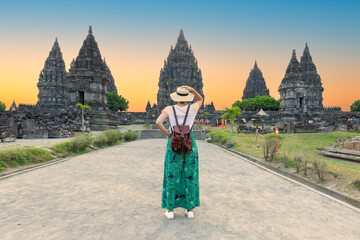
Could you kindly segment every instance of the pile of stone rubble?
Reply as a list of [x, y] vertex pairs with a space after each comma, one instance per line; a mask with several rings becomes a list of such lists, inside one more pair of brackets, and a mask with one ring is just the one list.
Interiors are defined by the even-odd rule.
[[335, 140], [335, 144], [327, 147], [316, 148], [320, 151], [320, 153], [325, 156], [331, 157], [360, 162], [360, 136], [356, 136], [356, 137], [344, 139], [337, 139]]

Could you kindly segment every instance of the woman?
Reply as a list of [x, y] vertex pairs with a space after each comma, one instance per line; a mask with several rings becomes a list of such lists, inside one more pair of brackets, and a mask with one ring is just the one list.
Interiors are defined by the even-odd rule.
[[[198, 149], [193, 135], [191, 132], [192, 144], [192, 150], [188, 153], [176, 153], [171, 151], [171, 142], [172, 134], [164, 127], [163, 123], [165, 119], [169, 119], [170, 129], [177, 124], [176, 123], [173, 111], [172, 106], [166, 106], [156, 121], [157, 126], [168, 138], [165, 160], [162, 199], [162, 208], [168, 209], [164, 214], [170, 219], [174, 218], [173, 209], [179, 207], [186, 208], [185, 212], [188, 218], [193, 218], [193, 209], [198, 206], [200, 206], [199, 197], [199, 186], [198, 163]], [[191, 104], [189, 110], [185, 125], [192, 127], [197, 113], [202, 104], [203, 99], [200, 94], [191, 87], [187, 86], [180, 86], [175, 93], [170, 94], [171, 99], [178, 103], [174, 105], [179, 125], [183, 124], [188, 105], [185, 103], [193, 101], [195, 95], [197, 102]]]

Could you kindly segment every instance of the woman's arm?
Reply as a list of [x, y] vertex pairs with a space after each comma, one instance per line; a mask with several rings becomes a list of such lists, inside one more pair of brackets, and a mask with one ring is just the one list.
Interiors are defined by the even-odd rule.
[[163, 122], [168, 118], [168, 114], [163, 110], [159, 117], [158, 117], [156, 121], [156, 125], [167, 137], [168, 138], [170, 137], [171, 133], [164, 127]]
[[200, 108], [202, 104], [203, 100], [202, 96], [194, 89], [193, 88], [189, 86], [184, 85], [180, 87], [183, 88], [193, 93], [197, 101], [196, 104], [198, 104], [199, 109]]

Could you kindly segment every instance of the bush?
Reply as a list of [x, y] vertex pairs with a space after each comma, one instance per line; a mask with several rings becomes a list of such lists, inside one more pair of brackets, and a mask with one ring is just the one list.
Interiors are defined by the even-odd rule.
[[53, 159], [53, 157], [49, 151], [40, 148], [30, 147], [23, 147], [21, 148], [14, 148], [2, 150], [0, 152], [0, 170], [2, 170], [9, 167], [14, 167], [18, 165], [23, 165], [29, 163], [38, 163], [48, 161], [52, 159]]
[[103, 132], [107, 138], [108, 140], [108, 145], [112, 145], [119, 141], [120, 140], [121, 142], [122, 136], [122, 132], [121, 134], [120, 130], [114, 129], [109, 129], [111, 130], [106, 130]]
[[313, 160], [313, 165], [314, 169], [318, 176], [319, 181], [322, 182], [324, 181], [324, 174], [326, 170], [327, 166], [326, 162], [324, 160], [320, 159], [315, 159], [317, 160]]
[[273, 134], [269, 134], [265, 136], [265, 140], [264, 142], [263, 149], [264, 159], [267, 161], [273, 161], [276, 153], [276, 145], [278, 148], [278, 150], [281, 146], [281, 139], [280, 135]]
[[360, 110], [360, 100], [356, 100], [350, 107], [350, 111], [353, 112], [359, 112]]
[[352, 182], [353, 187], [354, 185], [360, 192], [360, 178], [356, 179]]
[[6, 106], [4, 102], [3, 104], [0, 100], [0, 111], [5, 111], [6, 110]]
[[85, 133], [81, 134], [77, 134], [69, 143], [69, 150], [72, 152], [76, 152], [83, 151], [88, 147], [93, 144], [94, 138], [92, 134], [88, 133]]
[[94, 145], [98, 147], [102, 147], [108, 144], [108, 140], [107, 136], [103, 133], [101, 133], [101, 134], [96, 137], [95, 137], [94, 141]]
[[296, 155], [294, 161], [295, 159], [295, 163], [296, 173], [299, 173], [302, 165], [303, 159], [304, 158], [300, 155]]
[[216, 132], [218, 133], [212, 132], [210, 134], [211, 142], [219, 144], [224, 145], [228, 142], [228, 137], [226, 133], [224, 132], [226, 135], [223, 135], [222, 132]]
[[66, 157], [70, 155], [71, 151], [70, 146], [70, 142], [68, 141], [64, 142], [58, 143], [54, 145], [50, 148], [50, 149], [54, 151], [55, 155], [58, 157]]
[[138, 137], [138, 133], [135, 131], [127, 130], [129, 131], [125, 132], [124, 137], [125, 141], [133, 141], [137, 139]]
[[303, 165], [304, 175], [307, 176], [307, 172], [308, 166], [307, 166], [310, 161], [309, 156], [307, 155], [305, 155], [303, 159]]
[[288, 153], [283, 153], [282, 161], [284, 165], [285, 168], [288, 168], [289, 164], [289, 159], [290, 151], [286, 152]]
[[267, 96], [258, 96], [254, 98], [249, 98], [242, 101], [237, 100], [232, 106], [238, 106], [240, 109], [245, 110], [258, 110], [262, 109], [265, 111], [269, 110], [273, 110], [275, 111], [279, 110], [280, 104], [281, 103], [277, 100], [271, 97]]

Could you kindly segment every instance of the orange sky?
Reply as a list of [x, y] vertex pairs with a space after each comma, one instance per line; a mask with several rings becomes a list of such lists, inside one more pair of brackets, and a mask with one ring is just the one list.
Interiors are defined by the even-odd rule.
[[[236, 100], [240, 99], [249, 73], [256, 59], [263, 74], [271, 95], [277, 99], [279, 95], [277, 89], [283, 77], [291, 55], [291, 49], [281, 49], [274, 58], [271, 50], [260, 53], [245, 47], [234, 49], [219, 46], [216, 49], [216, 43], [201, 44], [191, 41], [191, 36], [187, 36], [185, 31], [185, 36], [192, 47], [203, 74], [204, 92], [207, 102], [214, 101], [216, 109], [223, 109], [230, 106]], [[176, 44], [177, 32], [173, 37], [173, 41], [155, 48], [151, 48], [147, 45], [137, 45], [137, 43], [117, 43], [117, 48], [111, 47], [113, 43], [100, 35], [95, 30], [94, 35], [98, 42], [103, 57], [105, 57], [114, 77], [119, 93], [130, 101], [129, 111], [143, 111], [149, 99], [152, 105], [156, 101], [159, 73], [164, 61], [168, 54], [171, 44]], [[37, 87], [38, 75], [43, 67], [54, 40], [50, 38], [40, 40], [31, 48], [19, 42], [9, 42], [0, 60], [0, 77], [1, 81], [0, 98], [8, 108], [14, 99], [18, 103], [37, 103]], [[346, 57], [332, 56], [327, 52], [322, 52], [320, 46], [314, 46], [309, 43], [310, 51], [322, 80], [325, 89], [323, 94], [324, 100], [324, 106], [341, 106], [343, 110], [348, 111], [351, 104], [360, 97], [358, 90], [360, 86], [360, 69], [357, 64]], [[59, 36], [59, 42], [68, 71], [70, 60], [77, 55], [83, 40], [86, 36], [85, 30], [75, 42], [69, 38], [63, 39]], [[296, 46], [298, 60], [302, 54], [304, 45]]]
[[175, 1], [155, 0], [149, 1], [92, 1], [86, 0], [68, 1], [29, 1], [19, 0], [0, 2], [0, 100], [9, 107], [14, 99], [18, 103], [37, 103], [37, 88], [38, 76], [57, 36], [65, 61], [67, 71], [72, 59], [76, 57], [91, 24], [101, 52], [113, 74], [119, 93], [130, 101], [130, 111], [144, 111], [148, 99], [153, 104], [156, 100], [160, 70], [172, 44], [175, 44], [180, 29], [184, 30], [185, 37], [191, 45], [203, 74], [205, 104], [214, 101], [216, 109], [223, 109], [231, 106], [234, 101], [240, 99], [248, 76], [255, 60], [262, 71], [271, 96], [279, 98], [277, 89], [283, 77], [291, 56], [292, 49], [296, 49], [299, 60], [307, 41], [314, 62], [321, 77], [324, 88], [324, 106], [340, 106], [346, 111], [356, 99], [360, 99], [360, 43], [360, 6], [359, 1], [320, 1], [306, 0], [284, 1], [258, 1], [236, 0], [221, 1], [203, 0], [195, 1], [183, 0], [180, 4]]

